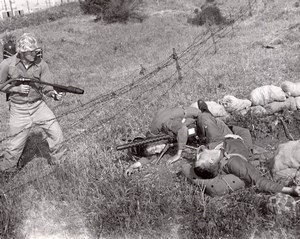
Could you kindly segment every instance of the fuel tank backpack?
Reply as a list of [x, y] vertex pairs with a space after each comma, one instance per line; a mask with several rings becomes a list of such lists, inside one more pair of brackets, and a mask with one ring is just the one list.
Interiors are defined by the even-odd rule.
[[3, 60], [15, 54], [16, 54], [16, 50], [15, 43], [11, 41], [9, 41], [3, 45]]

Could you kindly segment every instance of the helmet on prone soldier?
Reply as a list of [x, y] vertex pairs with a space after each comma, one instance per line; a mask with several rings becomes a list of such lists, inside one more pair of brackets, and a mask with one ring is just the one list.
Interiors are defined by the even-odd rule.
[[219, 166], [218, 165], [214, 165], [209, 168], [203, 168], [199, 166], [195, 167], [194, 166], [194, 171], [197, 176], [203, 179], [210, 179], [215, 178], [218, 174], [219, 170]]
[[37, 50], [39, 47], [38, 48], [38, 43], [36, 37], [31, 33], [24, 33], [22, 36], [17, 39], [16, 46], [16, 51], [19, 53], [33, 51]]

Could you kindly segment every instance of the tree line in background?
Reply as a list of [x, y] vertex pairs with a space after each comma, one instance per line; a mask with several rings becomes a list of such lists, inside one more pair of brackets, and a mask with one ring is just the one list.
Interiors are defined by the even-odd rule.
[[[84, 14], [96, 15], [95, 21], [102, 20], [107, 23], [111, 23], [118, 22], [125, 23], [132, 19], [143, 21], [145, 17], [142, 12], [141, 9], [144, 3], [143, 0], [79, 0], [81, 9]], [[205, 4], [202, 5], [200, 9], [195, 9], [195, 15], [186, 21], [191, 24], [200, 26], [206, 24], [213, 25], [217, 25], [231, 23], [226, 18], [222, 16], [221, 12], [214, 0], [206, 0]]]
[[117, 22], [126, 23], [130, 19], [136, 19], [142, 21], [144, 17], [141, 12], [140, 9], [143, 4], [143, 0], [79, 0], [81, 9], [84, 14], [89, 14], [96, 15], [95, 21], [103, 20], [108, 23], [112, 23]]
[[[21, 28], [43, 24], [49, 22], [55, 21], [64, 17], [77, 16], [81, 14], [88, 14], [96, 16], [95, 21], [102, 21], [106, 23], [116, 23], [114, 22], [126, 23], [131, 20], [142, 22], [146, 17], [142, 9], [144, 5], [145, 1], [141, 0], [79, 0], [79, 2], [75, 1], [32, 13], [19, 16], [14, 16], [1, 21], [0, 22], [0, 33], [12, 31]], [[202, 25], [218, 25], [231, 23], [224, 17], [223, 17], [221, 12], [214, 0], [207, 0], [205, 4], [202, 5], [200, 9], [195, 9], [194, 16], [189, 17], [186, 21], [190, 24], [201, 26]]]

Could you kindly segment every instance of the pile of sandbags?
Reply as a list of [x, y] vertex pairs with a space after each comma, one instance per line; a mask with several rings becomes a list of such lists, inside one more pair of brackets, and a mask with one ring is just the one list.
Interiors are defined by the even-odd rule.
[[226, 95], [222, 98], [224, 99], [219, 100], [219, 104], [224, 106], [225, 110], [229, 113], [239, 113], [243, 115], [247, 113], [250, 108], [252, 104], [252, 103], [250, 100], [246, 99], [239, 99], [234, 96], [230, 95]]
[[266, 110], [266, 114], [273, 114], [280, 111], [284, 110], [288, 110], [293, 111], [300, 109], [300, 83], [295, 83], [288, 81], [284, 81], [279, 87], [272, 85], [268, 85], [257, 88], [251, 92], [250, 96], [251, 102], [252, 100], [253, 105], [259, 105], [263, 106]]
[[271, 85], [266, 85], [257, 88], [253, 90], [252, 91], [250, 94], [250, 99], [252, 103], [252, 105], [257, 106], [264, 106], [275, 101], [280, 102], [284, 102], [286, 99], [286, 95], [282, 88], [277, 86]]
[[[221, 99], [217, 102], [211, 101], [204, 101], [207, 103], [208, 107], [211, 112], [215, 117], [219, 117], [225, 119], [233, 113], [238, 114], [244, 115], [250, 111], [251, 114], [258, 115], [268, 115], [273, 114], [280, 111], [285, 110], [295, 111], [300, 109], [300, 82], [295, 83], [288, 81], [284, 81], [280, 87], [273, 85], [266, 85], [258, 87], [251, 91], [249, 99], [239, 99], [234, 96], [230, 95], [226, 95]], [[190, 106], [198, 108], [197, 101]]]

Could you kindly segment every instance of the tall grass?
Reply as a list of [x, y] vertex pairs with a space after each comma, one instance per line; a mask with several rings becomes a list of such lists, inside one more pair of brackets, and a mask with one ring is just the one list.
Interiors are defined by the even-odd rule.
[[[211, 39], [199, 45], [184, 55], [180, 55], [198, 39], [203, 39], [208, 33], [206, 28], [187, 25], [187, 17], [191, 12], [190, 6], [199, 3], [190, 0], [186, 9], [183, 1], [168, 1], [159, 7], [184, 10], [187, 15], [152, 15], [142, 23], [117, 24], [105, 25], [86, 16], [69, 17], [37, 26], [29, 26], [13, 32], [17, 35], [31, 30], [43, 41], [45, 58], [55, 76], [55, 81], [61, 84], [80, 86], [85, 89], [85, 94], [80, 96], [68, 94], [61, 103], [47, 102], [55, 112], [62, 127], [66, 138], [64, 145], [68, 150], [64, 161], [54, 167], [48, 166], [41, 153], [44, 149], [42, 144], [43, 138], [32, 137], [28, 149], [32, 158], [18, 174], [8, 182], [2, 182], [0, 193], [0, 238], [14, 238], [151, 238], [295, 238], [299, 233], [299, 218], [291, 215], [275, 215], [265, 209], [268, 195], [258, 193], [255, 189], [248, 189], [219, 198], [210, 198], [203, 194], [203, 189], [191, 185], [176, 174], [185, 160], [171, 166], [160, 165], [149, 165], [129, 179], [123, 178], [123, 171], [133, 161], [123, 152], [116, 152], [113, 147], [123, 138], [132, 137], [145, 132], [156, 110], [163, 106], [188, 105], [200, 98], [214, 101], [229, 93], [241, 98], [246, 97], [253, 88], [265, 84], [279, 84], [283, 79], [298, 80], [297, 57], [294, 47], [299, 41], [299, 31], [288, 27], [299, 23], [297, 12], [291, 11], [275, 21], [271, 9], [281, 11], [284, 1], [268, 2], [266, 13], [257, 12], [250, 18], [247, 14], [239, 25], [229, 26], [225, 34], [218, 38], [216, 54]], [[8, 119], [7, 108], [3, 95], [0, 102], [1, 136], [5, 137]], [[184, 78], [182, 82], [177, 82], [177, 72], [171, 54], [174, 47], [179, 56]], [[271, 50], [261, 47], [276, 38], [283, 39], [284, 45]], [[219, 8], [224, 12], [231, 8], [225, 2]], [[140, 76], [141, 63], [146, 70], [145, 74]], [[263, 145], [273, 141], [258, 138]], [[148, 8], [159, 8], [154, 0]], [[260, 22], [262, 17], [273, 21]], [[41, 133], [34, 128], [35, 136]], [[122, 87], [130, 91], [118, 91]], [[171, 63], [162, 68], [164, 62]], [[221, 82], [225, 88], [219, 88]], [[6, 140], [0, 147], [4, 148]]]

